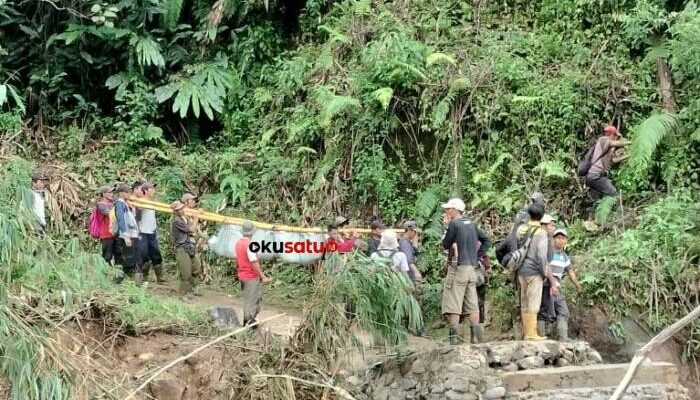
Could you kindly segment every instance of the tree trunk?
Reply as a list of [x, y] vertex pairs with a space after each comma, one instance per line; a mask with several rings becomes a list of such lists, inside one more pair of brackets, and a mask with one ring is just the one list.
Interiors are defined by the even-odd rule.
[[669, 112], [674, 113], [677, 111], [677, 105], [674, 98], [672, 77], [672, 73], [668, 65], [664, 60], [660, 58], [656, 60], [657, 74], [657, 88], [662, 99], [664, 109]]

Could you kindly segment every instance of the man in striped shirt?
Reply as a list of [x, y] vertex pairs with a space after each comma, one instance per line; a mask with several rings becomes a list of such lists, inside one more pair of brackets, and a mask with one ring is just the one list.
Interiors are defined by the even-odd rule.
[[563, 341], [568, 340], [568, 321], [570, 314], [564, 293], [561, 289], [561, 283], [565, 275], [569, 275], [574, 286], [578, 292], [582, 292], [582, 287], [578, 281], [575, 273], [571, 266], [571, 261], [569, 257], [565, 252], [565, 247], [568, 240], [568, 235], [565, 229], [556, 229], [553, 234], [553, 252], [550, 267], [553, 277], [559, 284], [560, 290], [558, 295], [552, 297], [548, 288], [550, 283], [545, 280], [545, 286], [542, 292], [542, 297], [541, 306], [538, 315], [538, 335], [544, 336], [546, 329], [546, 323], [556, 321], [557, 332], [558, 340]]

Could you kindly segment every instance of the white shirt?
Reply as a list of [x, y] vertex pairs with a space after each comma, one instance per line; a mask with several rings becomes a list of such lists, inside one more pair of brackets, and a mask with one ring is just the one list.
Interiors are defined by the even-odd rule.
[[[392, 267], [400, 271], [408, 273], [409, 268], [406, 256], [403, 252], [396, 250], [392, 257]], [[386, 259], [393, 250], [382, 249], [372, 253], [370, 257], [372, 259]]]
[[140, 212], [140, 220], [138, 224], [140, 232], [147, 234], [151, 234], [155, 233], [157, 228], [156, 221], [156, 215], [154, 210], [146, 209], [142, 209]]
[[45, 211], [45, 201], [43, 197], [40, 192], [32, 190], [34, 198], [34, 211], [38, 220], [42, 226], [46, 226]]

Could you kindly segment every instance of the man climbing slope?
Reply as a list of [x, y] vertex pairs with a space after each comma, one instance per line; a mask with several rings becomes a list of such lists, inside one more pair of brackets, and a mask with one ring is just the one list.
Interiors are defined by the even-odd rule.
[[446, 233], [442, 241], [443, 249], [452, 249], [453, 245], [457, 244], [458, 256], [457, 265], [448, 267], [448, 272], [444, 283], [442, 299], [442, 314], [447, 318], [449, 325], [450, 344], [460, 344], [463, 340], [459, 335], [459, 323], [461, 315], [467, 315], [470, 323], [471, 343], [478, 343], [483, 341], [483, 328], [479, 322], [478, 296], [476, 288], [477, 278], [478, 259], [487, 252], [491, 244], [490, 240], [484, 232], [477, 228], [475, 224], [463, 215], [466, 207], [463, 201], [457, 198], [453, 198], [443, 205], [448, 220]]
[[114, 265], [118, 264], [121, 257], [118, 251], [117, 241], [110, 229], [110, 223], [109, 216], [114, 206], [114, 188], [110, 186], [102, 186], [99, 190], [101, 197], [96, 203], [97, 212], [100, 216], [101, 226], [99, 237], [101, 243], [102, 255], [105, 261], [110, 265], [114, 259]]
[[254, 323], [257, 316], [261, 310], [262, 296], [262, 284], [272, 281], [262, 270], [256, 254], [250, 251], [250, 247], [251, 239], [256, 229], [251, 221], [246, 220], [242, 225], [242, 231], [243, 237], [237, 241], [235, 248], [237, 271], [237, 275], [242, 287], [243, 299], [243, 320], [244, 326]]
[[381, 219], [376, 218], [371, 221], [370, 226], [371, 232], [371, 236], [367, 243], [368, 247], [366, 253], [370, 257], [378, 248], [381, 240], [381, 235], [385, 228], [385, 226]]
[[615, 126], [609, 125], [604, 128], [604, 135], [597, 140], [591, 159], [591, 165], [586, 175], [585, 181], [587, 186], [591, 189], [591, 194], [593, 201], [597, 201], [605, 196], [614, 196], [617, 192], [617, 190], [608, 177], [612, 161], [612, 163], [619, 163], [628, 159], [629, 155], [614, 156], [614, 152], [619, 148], [623, 148], [632, 142], [622, 139], [622, 136]]

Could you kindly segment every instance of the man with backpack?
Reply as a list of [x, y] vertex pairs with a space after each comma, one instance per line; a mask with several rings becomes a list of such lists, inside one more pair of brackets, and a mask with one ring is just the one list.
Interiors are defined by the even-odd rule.
[[546, 338], [537, 335], [537, 315], [540, 309], [544, 279], [548, 279], [551, 285], [550, 289], [552, 296], [558, 295], [559, 285], [553, 277], [549, 267], [548, 254], [548, 234], [541, 226], [541, 220], [544, 215], [544, 208], [537, 204], [532, 204], [528, 209], [530, 220], [527, 224], [521, 225], [516, 232], [517, 250], [510, 254], [509, 267], [516, 276], [520, 296], [521, 318], [523, 326], [523, 340], [542, 340]]
[[371, 259], [376, 260], [382, 259], [389, 261], [389, 265], [396, 271], [402, 274], [409, 280], [411, 280], [409, 273], [409, 266], [407, 258], [405, 254], [399, 250], [399, 245], [396, 233], [393, 229], [385, 229], [381, 235], [380, 243], [377, 250], [370, 255]]
[[110, 214], [114, 206], [114, 188], [110, 186], [103, 186], [98, 189], [101, 197], [96, 203], [95, 208], [91, 217], [90, 226], [90, 234], [101, 241], [102, 256], [107, 263], [111, 264], [113, 259], [116, 266], [120, 261], [120, 257], [118, 252], [118, 248], [115, 237], [110, 228]]
[[135, 208], [127, 203], [133, 193], [132, 187], [123, 183], [115, 189], [118, 195], [113, 208], [114, 219], [110, 217], [112, 224], [112, 231], [117, 238], [117, 244], [118, 250], [121, 255], [123, 271], [125, 275], [132, 275], [137, 285], [142, 283], [143, 279], [142, 270], [142, 261], [138, 247], [139, 236], [140, 234], [138, 224], [136, 220], [136, 213]]
[[367, 243], [368, 249], [367, 247], [366, 254], [370, 256], [378, 249], [381, 239], [381, 235], [385, 228], [385, 226], [382, 220], [378, 218], [375, 218], [370, 222], [371, 236]]
[[33, 225], [35, 232], [42, 236], [45, 232], [47, 227], [46, 212], [46, 204], [44, 192], [50, 178], [44, 172], [35, 172], [32, 176], [30, 189], [25, 188], [21, 190], [21, 206], [27, 214], [33, 217]]
[[457, 256], [457, 266], [450, 265], [444, 283], [442, 298], [442, 313], [448, 321], [449, 327], [450, 344], [456, 345], [464, 342], [459, 333], [460, 316], [468, 316], [470, 324], [471, 343], [478, 343], [483, 341], [483, 328], [480, 324], [477, 288], [477, 275], [478, 261], [488, 250], [491, 244], [490, 240], [486, 234], [482, 231], [470, 220], [462, 215], [467, 207], [460, 198], [453, 198], [441, 206], [445, 211], [447, 227], [442, 243], [444, 249], [452, 250], [456, 244]]
[[[156, 214], [155, 210], [147, 209], [137, 209], [136, 213], [136, 217], [140, 232], [139, 245], [139, 250], [143, 263], [143, 278], [147, 281], [149, 275], [150, 267], [152, 264], [156, 277], [156, 282], [161, 283], [165, 281], [162, 266], [162, 258], [158, 242]], [[141, 197], [151, 201], [155, 199], [155, 184], [149, 182], [145, 182], [140, 185]]]
[[623, 148], [631, 143], [630, 141], [623, 139], [621, 134], [615, 126], [609, 125], [604, 128], [604, 135], [597, 139], [596, 143], [589, 148], [578, 167], [578, 174], [585, 177], [585, 183], [591, 190], [591, 195], [594, 202], [605, 196], [613, 196], [618, 192], [608, 177], [609, 171], [612, 163], [619, 163], [628, 159], [629, 155], [614, 156], [615, 151], [620, 148]]

